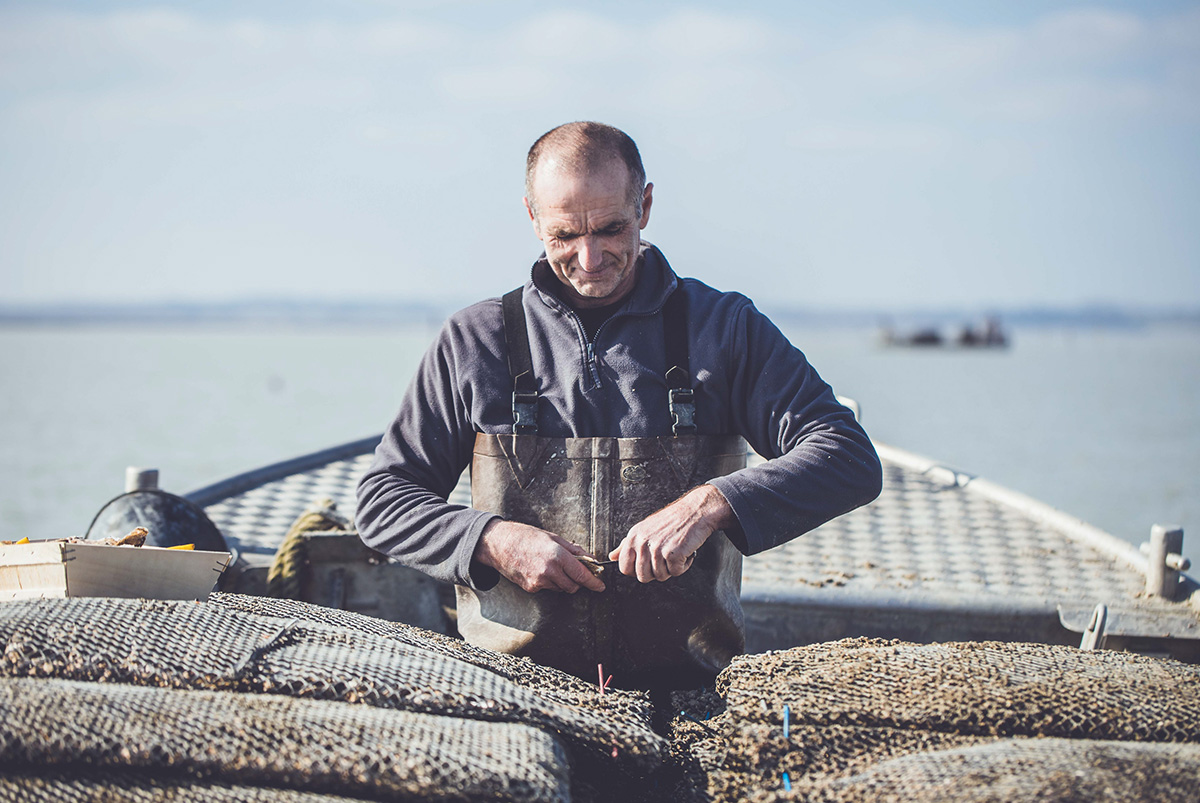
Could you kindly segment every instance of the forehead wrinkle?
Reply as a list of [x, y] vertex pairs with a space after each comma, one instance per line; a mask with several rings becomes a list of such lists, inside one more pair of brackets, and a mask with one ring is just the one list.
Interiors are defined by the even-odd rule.
[[618, 225], [628, 225], [633, 218], [625, 214], [626, 209], [569, 211], [552, 207], [543, 211], [543, 217], [546, 230], [553, 235], [592, 233]]
[[572, 161], [567, 154], [552, 152], [543, 155], [529, 181], [529, 200], [534, 207], [545, 209], [559, 208], [580, 203], [608, 203], [620, 207], [630, 202], [630, 184], [628, 172], [621, 161], [609, 160], [600, 165], [586, 166]]

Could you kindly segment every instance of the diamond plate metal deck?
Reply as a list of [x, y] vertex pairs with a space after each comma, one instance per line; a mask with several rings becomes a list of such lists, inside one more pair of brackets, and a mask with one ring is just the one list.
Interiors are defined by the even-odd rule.
[[364, 475], [373, 457], [371, 453], [343, 459], [268, 482], [205, 507], [205, 511], [225, 536], [228, 545], [244, 553], [272, 554], [295, 519], [313, 502], [322, 498], [332, 498], [340, 512], [352, 517], [355, 509], [355, 488], [359, 479]]
[[[928, 637], [955, 633], [953, 619], [960, 614], [994, 622], [978, 637], [1021, 637], [1033, 621], [1058, 627], [1058, 610], [1070, 607], [1078, 620], [1080, 608], [1100, 602], [1179, 617], [1181, 608], [1187, 630], [1200, 621], [1200, 606], [1192, 605], [1143, 598], [1145, 561], [1132, 546], [1067, 515], [987, 481], [945, 468], [912, 454], [877, 444], [885, 472], [883, 492], [875, 502], [830, 522], [782, 546], [744, 560], [743, 591], [749, 639], [763, 649], [778, 644], [841, 637], [848, 626], [830, 611], [857, 611], [859, 633], [864, 615], [884, 620], [903, 609], [909, 617], [908, 629], [926, 612], [943, 627]], [[234, 477], [187, 495], [207, 511], [233, 548], [244, 554], [271, 555], [294, 519], [315, 500], [329, 496], [347, 516], [355, 509], [355, 486], [371, 462], [378, 438], [369, 438]], [[780, 605], [789, 611], [806, 610], [813, 618], [805, 630], [763, 635], [763, 622], [773, 622]], [[470, 505], [469, 483], [466, 472], [449, 498], [452, 503]], [[1007, 617], [1015, 631], [1008, 634], [999, 623]]]
[[743, 592], [776, 593], [800, 589], [820, 589], [828, 596], [872, 595], [879, 596], [992, 598], [1037, 601], [1130, 599], [1141, 591], [1144, 577], [1125, 561], [1068, 537], [1062, 531], [976, 491], [968, 477], [941, 469], [923, 470], [884, 459], [884, 490], [875, 502], [832, 521], [780, 547], [744, 561]]

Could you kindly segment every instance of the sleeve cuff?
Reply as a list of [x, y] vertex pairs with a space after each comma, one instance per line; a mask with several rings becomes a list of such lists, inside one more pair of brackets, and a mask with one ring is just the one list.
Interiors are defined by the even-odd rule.
[[498, 571], [475, 560], [474, 554], [484, 529], [491, 521], [501, 517], [481, 512], [471, 524], [465, 537], [461, 540], [456, 558], [456, 566], [455, 575], [459, 584], [464, 585], [476, 591], [488, 591], [498, 583], [500, 576]]
[[737, 525], [722, 530], [730, 541], [743, 555], [752, 555], [764, 550], [762, 538], [747, 500], [740, 492], [731, 475], [711, 479], [707, 482], [719, 490], [730, 506], [737, 520]]

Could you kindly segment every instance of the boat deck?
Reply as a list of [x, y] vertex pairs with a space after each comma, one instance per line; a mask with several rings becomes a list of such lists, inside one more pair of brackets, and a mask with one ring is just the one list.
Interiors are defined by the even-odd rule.
[[[746, 612], [748, 649], [756, 651], [858, 635], [932, 641], [989, 639], [1077, 644], [1097, 603], [1111, 609], [1106, 634], [1117, 639], [1172, 637], [1200, 645], [1200, 595], [1194, 582], [1184, 576], [1177, 603], [1144, 595], [1146, 561], [1134, 547], [1073, 517], [989, 482], [891, 447], [877, 445], [886, 473], [879, 499], [780, 547], [744, 560], [743, 602]], [[293, 520], [316, 499], [331, 497], [345, 514], [355, 510], [354, 488], [372, 460], [377, 436], [244, 474], [188, 494], [222, 530], [229, 545], [243, 555], [271, 555]], [[465, 475], [449, 498], [452, 503], [470, 505], [470, 487]]]

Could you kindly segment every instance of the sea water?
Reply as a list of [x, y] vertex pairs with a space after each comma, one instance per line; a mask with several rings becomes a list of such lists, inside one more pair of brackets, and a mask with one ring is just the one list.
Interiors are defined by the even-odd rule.
[[[82, 535], [96, 512], [122, 489], [127, 465], [160, 468], [162, 488], [180, 494], [234, 473], [383, 431], [395, 412], [408, 381], [434, 331], [426, 326], [392, 329], [247, 329], [41, 326], [0, 330], [0, 539]], [[860, 402], [864, 425], [873, 438], [1024, 492], [1136, 544], [1145, 540], [1153, 522], [1184, 525], [1186, 554], [1200, 566], [1200, 330], [1187, 327], [1131, 329], [1018, 329], [1011, 348], [1002, 350], [907, 349], [883, 347], [871, 330], [792, 327], [785, 330], [838, 393]]]

